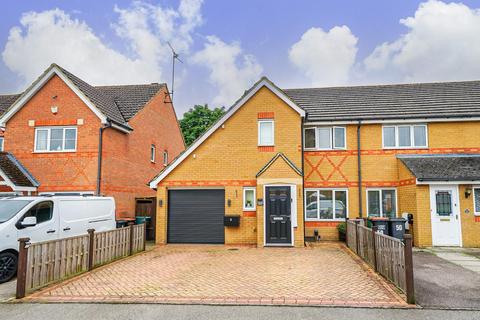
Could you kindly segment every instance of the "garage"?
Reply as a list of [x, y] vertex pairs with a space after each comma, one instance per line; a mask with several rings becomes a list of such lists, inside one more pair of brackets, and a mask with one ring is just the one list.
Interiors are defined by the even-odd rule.
[[168, 230], [167, 239], [168, 243], [200, 243], [223, 244], [225, 240], [224, 231], [225, 197], [225, 191], [218, 189], [191, 189], [189, 190], [170, 190], [168, 193]]

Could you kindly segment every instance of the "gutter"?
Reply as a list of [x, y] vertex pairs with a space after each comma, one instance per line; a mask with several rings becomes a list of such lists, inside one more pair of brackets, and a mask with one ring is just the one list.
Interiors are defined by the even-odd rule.
[[362, 218], [363, 216], [363, 211], [362, 190], [362, 180], [361, 159], [361, 129], [362, 121], [358, 119], [357, 132], [357, 165], [358, 185], [359, 209], [359, 217]]
[[99, 135], [98, 156], [98, 162], [97, 173], [96, 194], [98, 196], [100, 196], [101, 190], [101, 183], [102, 167], [102, 163], [103, 143], [103, 133], [105, 129], [113, 127], [112, 126], [112, 122], [108, 119], [107, 118], [107, 123], [99, 128]]

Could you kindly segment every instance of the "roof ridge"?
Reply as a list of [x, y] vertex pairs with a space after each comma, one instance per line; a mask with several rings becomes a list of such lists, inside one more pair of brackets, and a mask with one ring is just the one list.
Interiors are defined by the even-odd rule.
[[92, 87], [97, 88], [108, 88], [120, 87], [124, 87], [143, 86], [152, 86], [157, 85], [162, 86], [166, 86], [166, 83], [162, 82], [163, 83], [148, 83], [130, 84], [126, 84], [108, 85], [96, 85]]

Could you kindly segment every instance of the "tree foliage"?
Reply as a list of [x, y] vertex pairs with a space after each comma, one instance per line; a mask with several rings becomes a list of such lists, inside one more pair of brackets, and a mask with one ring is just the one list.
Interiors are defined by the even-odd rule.
[[185, 140], [186, 145], [188, 146], [202, 134], [225, 113], [224, 107], [220, 108], [210, 109], [207, 104], [203, 105], [196, 105], [184, 114], [182, 119], [179, 122], [181, 130]]

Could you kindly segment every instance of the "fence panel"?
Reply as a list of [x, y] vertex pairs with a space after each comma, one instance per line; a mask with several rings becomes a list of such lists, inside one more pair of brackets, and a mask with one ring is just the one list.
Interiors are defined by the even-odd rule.
[[347, 237], [346, 235], [347, 241], [347, 245], [350, 249], [356, 253], [357, 253], [357, 236], [356, 229], [357, 231], [356, 224], [356, 223], [352, 221], [347, 221]]
[[58, 280], [87, 270], [88, 266], [89, 240], [88, 235], [81, 236], [51, 241], [35, 243], [29, 246], [27, 256], [26, 281], [25, 289], [27, 292], [32, 291]]
[[371, 229], [361, 225], [357, 225], [358, 249], [357, 254], [372, 267], [375, 267], [375, 256], [373, 240], [374, 241], [373, 233]]
[[99, 266], [119, 258], [124, 257], [129, 255], [130, 232], [130, 228], [122, 228], [114, 230], [96, 233], [94, 235], [94, 252], [93, 254], [94, 266]]
[[376, 232], [375, 237], [377, 252], [377, 271], [392, 282], [403, 291], [406, 292], [405, 264], [404, 253], [405, 247], [402, 241], [392, 237], [384, 235]]
[[146, 225], [142, 224], [140, 225], [136, 225], [132, 226], [134, 230], [133, 233], [133, 238], [132, 253], [136, 253], [136, 252], [145, 250], [145, 226]]

